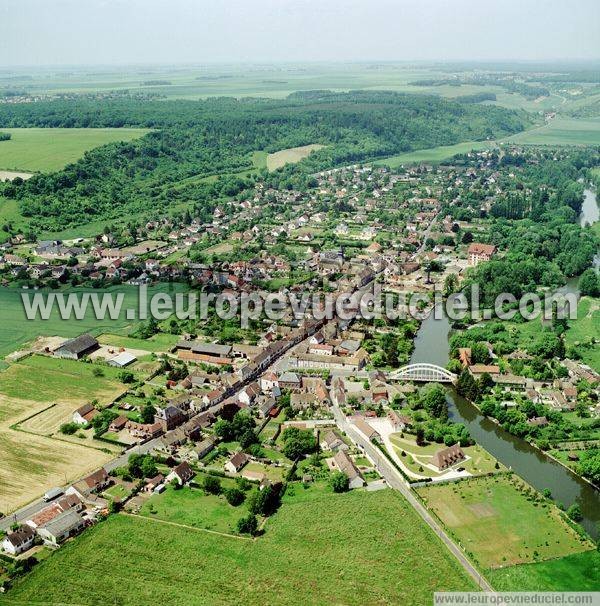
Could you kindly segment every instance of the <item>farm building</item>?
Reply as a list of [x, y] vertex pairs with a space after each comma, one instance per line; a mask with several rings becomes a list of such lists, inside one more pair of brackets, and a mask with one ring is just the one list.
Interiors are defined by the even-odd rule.
[[126, 352], [122, 352], [117, 355], [108, 361], [109, 365], [121, 368], [123, 368], [136, 361], [137, 360], [136, 356], [130, 353]]
[[38, 528], [37, 531], [40, 537], [47, 543], [53, 545], [57, 545], [82, 530], [85, 525], [84, 519], [74, 510], [67, 510], [56, 517], [45, 525]]
[[88, 403], [82, 406], [76, 410], [73, 414], [73, 422], [80, 425], [85, 425], [91, 421], [99, 412], [93, 405]]
[[83, 334], [73, 339], [69, 340], [59, 347], [53, 352], [56, 357], [77, 360], [99, 348], [99, 343], [95, 338], [88, 334]]

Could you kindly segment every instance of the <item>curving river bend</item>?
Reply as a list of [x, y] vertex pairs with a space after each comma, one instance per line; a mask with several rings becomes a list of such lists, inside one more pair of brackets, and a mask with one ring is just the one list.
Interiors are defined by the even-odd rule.
[[[568, 507], [575, 502], [579, 503], [584, 518], [581, 523], [591, 536], [597, 537], [600, 520], [600, 493], [587, 483], [569, 470], [526, 442], [508, 433], [491, 420], [481, 415], [475, 406], [460, 396], [453, 390], [449, 390], [448, 397], [451, 419], [466, 424], [472, 437], [502, 463], [511, 469], [539, 491], [549, 488], [554, 499]], [[446, 366], [449, 359], [449, 348], [448, 337], [451, 329], [450, 322], [445, 318], [435, 319], [433, 313], [422, 323], [415, 340], [415, 347], [410, 363], [425, 362]], [[597, 222], [600, 218], [595, 192], [587, 189], [580, 219], [581, 224]], [[566, 288], [576, 289], [576, 280], [569, 282]], [[595, 262], [599, 262], [598, 255]]]

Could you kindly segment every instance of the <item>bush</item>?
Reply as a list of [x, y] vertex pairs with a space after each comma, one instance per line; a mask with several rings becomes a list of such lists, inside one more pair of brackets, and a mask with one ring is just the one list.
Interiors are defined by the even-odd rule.
[[219, 495], [221, 493], [222, 489], [220, 480], [218, 478], [211, 475], [206, 475], [203, 481], [202, 486], [203, 490], [209, 494]]
[[575, 503], [574, 504], [570, 506], [567, 510], [567, 514], [573, 521], [577, 522], [582, 521], [583, 517], [579, 504]]
[[72, 422], [68, 422], [60, 426], [60, 432], [66, 435], [72, 435], [76, 433], [80, 427], [77, 423]]
[[251, 514], [239, 519], [236, 526], [238, 532], [244, 534], [256, 535], [258, 528], [258, 521], [255, 515]]
[[232, 488], [224, 490], [224, 495], [228, 503], [233, 506], [236, 507], [242, 504], [245, 499], [245, 495], [243, 491], [238, 488]]
[[126, 370], [124, 370], [119, 373], [118, 377], [121, 382], [125, 384], [133, 383], [135, 377], [134, 376], [133, 372]]
[[339, 471], [337, 471], [332, 474], [330, 481], [330, 485], [335, 493], [341, 493], [349, 491], [349, 479], [347, 475]]

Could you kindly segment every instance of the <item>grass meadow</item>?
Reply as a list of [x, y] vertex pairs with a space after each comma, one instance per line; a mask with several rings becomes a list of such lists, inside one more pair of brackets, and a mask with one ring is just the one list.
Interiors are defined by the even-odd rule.
[[598, 591], [600, 587], [600, 553], [597, 549], [564, 557], [537, 563], [521, 565], [490, 571], [488, 576], [494, 588], [499, 591]]
[[[185, 487], [179, 490], [175, 490], [169, 485], [162, 494], [154, 495], [146, 502], [139, 514], [155, 519], [181, 524], [192, 527], [232, 534], [236, 533], [236, 524], [239, 518], [248, 514], [247, 506], [243, 503], [236, 507], [229, 505], [223, 496], [207, 494], [200, 488], [193, 488]], [[219, 478], [223, 489], [235, 486], [235, 481], [228, 478]], [[197, 483], [201, 484], [205, 475], [199, 472], [195, 479]]]
[[589, 297], [582, 297], [579, 302], [578, 307], [577, 320], [569, 320], [569, 327], [565, 334], [565, 342], [567, 346], [577, 346], [583, 361], [598, 372], [600, 372], [600, 348], [597, 343], [592, 342], [600, 339], [600, 300]]
[[115, 141], [128, 141], [142, 136], [147, 133], [148, 129], [110, 128], [89, 129], [83, 128], [1, 128], [2, 132], [11, 133], [11, 140], [0, 142], [0, 168], [10, 170], [18, 170], [32, 172], [47, 172], [59, 170], [68, 164], [77, 161], [87, 150]]
[[516, 480], [509, 475], [498, 475], [448, 484], [417, 489], [430, 508], [469, 554], [484, 568], [494, 568], [569, 555], [592, 549], [591, 543], [581, 537], [562, 519], [558, 508], [549, 502], [539, 503], [517, 488]]
[[540, 145], [600, 145], [600, 118], [581, 119], [557, 117], [543, 126], [512, 135], [503, 141], [509, 143]]
[[[95, 398], [102, 402], [112, 400], [127, 388], [117, 379], [121, 370], [115, 367], [105, 366], [67, 359], [61, 359], [40, 355], [32, 355], [12, 364], [5, 370], [0, 373], [0, 394], [8, 397], [48, 403], [69, 401], [75, 404], [82, 404]], [[97, 376], [93, 373], [99, 369], [103, 372], [102, 376]]]
[[494, 143], [486, 141], [468, 141], [452, 145], [418, 150], [398, 155], [375, 162], [376, 165], [384, 165], [394, 169], [405, 164], [416, 164], [421, 163], [438, 164], [458, 154], [463, 154], [475, 150], [480, 150], [492, 147]]
[[[25, 314], [20, 294], [33, 294], [33, 292], [14, 289], [0, 289], [0, 308], [2, 312], [0, 326], [0, 357], [19, 349], [26, 343], [33, 340], [39, 336], [50, 336], [57, 335], [65, 337], [74, 337], [85, 332], [89, 332], [95, 335], [102, 333], [128, 332], [137, 322], [126, 319], [126, 309], [130, 307], [138, 309], [138, 291], [137, 287], [126, 285], [120, 285], [103, 291], [81, 288], [70, 288], [67, 293], [76, 293], [81, 296], [83, 292], [108, 293], [123, 293], [124, 297], [120, 315], [118, 319], [112, 320], [106, 316], [104, 320], [98, 320], [94, 317], [93, 309], [89, 306], [83, 319], [79, 320], [74, 319], [66, 320], [61, 319], [56, 307], [48, 320], [28, 320]], [[149, 299], [158, 292], [180, 292], [186, 287], [182, 285], [173, 283], [148, 287], [148, 295]]]
[[390, 603], [419, 606], [430, 603], [435, 590], [474, 590], [475, 586], [456, 561], [400, 495], [390, 490], [371, 493], [360, 490], [338, 496], [315, 491], [314, 498], [286, 501], [272, 519], [268, 520], [264, 536], [252, 541], [173, 526], [145, 518], [114, 515], [60, 550], [38, 566], [0, 600], [0, 604], [74, 603], [91, 606], [117, 603], [123, 606], [140, 606], [167, 603], [173, 606], [221, 605], [234, 603], [242, 605], [296, 605], [301, 595], [303, 603], [361, 605]]

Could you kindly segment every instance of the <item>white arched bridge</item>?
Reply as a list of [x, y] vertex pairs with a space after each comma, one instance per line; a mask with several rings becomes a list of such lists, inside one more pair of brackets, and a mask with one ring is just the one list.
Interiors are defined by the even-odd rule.
[[400, 368], [392, 372], [388, 375], [390, 379], [404, 381], [454, 383], [458, 377], [453, 373], [444, 368], [434, 364], [426, 363], [413, 363]]

